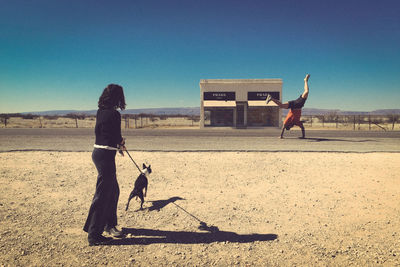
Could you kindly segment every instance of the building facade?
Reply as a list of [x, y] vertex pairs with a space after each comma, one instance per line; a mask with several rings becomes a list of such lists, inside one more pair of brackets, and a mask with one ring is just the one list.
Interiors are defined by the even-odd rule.
[[271, 94], [273, 98], [278, 99], [282, 102], [282, 79], [208, 79], [206, 80], [200, 80], [200, 90], [201, 96], [200, 127], [215, 127], [220, 126], [241, 128], [252, 127], [281, 127], [282, 123], [281, 118], [281, 111], [275, 103], [271, 102], [267, 105], [265, 101], [267, 94]]

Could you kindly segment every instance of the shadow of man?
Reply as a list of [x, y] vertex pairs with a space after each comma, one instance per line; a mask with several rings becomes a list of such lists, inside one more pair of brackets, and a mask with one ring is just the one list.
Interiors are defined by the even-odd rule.
[[306, 137], [301, 139], [308, 140], [311, 142], [327, 142], [331, 141], [342, 142], [352, 142], [356, 143], [371, 142], [376, 142], [376, 140], [351, 140], [341, 139], [323, 138], [312, 138]]

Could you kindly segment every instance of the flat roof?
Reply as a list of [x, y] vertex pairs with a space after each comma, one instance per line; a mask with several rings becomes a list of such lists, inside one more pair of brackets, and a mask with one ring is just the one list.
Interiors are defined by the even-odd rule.
[[202, 79], [201, 78], [200, 83], [270, 83], [268, 84], [275, 83], [279, 83], [279, 84], [283, 83], [282, 80], [283, 79]]

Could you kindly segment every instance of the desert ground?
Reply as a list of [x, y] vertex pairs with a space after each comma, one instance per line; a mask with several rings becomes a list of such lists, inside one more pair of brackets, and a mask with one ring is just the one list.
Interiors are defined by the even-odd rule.
[[[120, 187], [120, 199], [118, 209], [119, 225], [128, 235], [123, 239], [114, 239], [108, 246], [88, 247], [86, 234], [82, 230], [95, 188], [97, 174], [88, 149], [79, 152], [62, 149], [35, 151], [45, 140], [36, 137], [26, 142], [36, 149], [0, 151], [0, 248], [0, 266], [96, 266], [100, 265], [123, 266], [257, 266], [400, 266], [400, 148], [398, 139], [390, 140], [395, 151], [361, 151], [368, 142], [355, 142], [359, 149], [332, 152], [324, 151], [247, 151], [240, 149], [230, 151], [190, 149], [177, 151], [134, 151], [130, 153], [138, 163], [147, 162], [151, 164], [153, 172], [149, 179], [149, 190], [143, 210], [138, 210], [139, 202], [132, 200], [129, 211], [125, 212], [125, 205], [138, 171], [128, 157], [117, 156], [117, 174]], [[308, 141], [290, 138], [281, 142], [272, 137], [263, 141], [278, 146], [284, 146], [285, 142], [294, 147], [296, 142], [306, 145]], [[340, 138], [321, 143], [325, 150], [342, 142], [344, 147], [351, 143]], [[13, 144], [12, 137], [2, 138], [2, 145]], [[198, 229], [201, 221], [210, 228]], [[244, 138], [242, 144], [257, 142]], [[375, 145], [384, 143], [377, 138]], [[83, 136], [69, 137], [78, 140]]]

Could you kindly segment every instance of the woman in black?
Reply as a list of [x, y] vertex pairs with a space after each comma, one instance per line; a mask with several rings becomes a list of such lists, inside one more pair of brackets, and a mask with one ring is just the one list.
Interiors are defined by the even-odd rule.
[[118, 237], [123, 237], [123, 233], [116, 228], [117, 222], [117, 206], [119, 195], [119, 187], [116, 176], [115, 156], [118, 148], [124, 148], [124, 140], [121, 135], [121, 116], [117, 109], [124, 110], [126, 105], [122, 86], [114, 84], [109, 84], [104, 90], [98, 101], [98, 109], [96, 117], [95, 134], [95, 143], [92, 158], [98, 172], [96, 189], [89, 212], [86, 222], [83, 229], [88, 233], [88, 241], [90, 246], [105, 244], [112, 239], [102, 236], [103, 231], [108, 232], [111, 236]]

